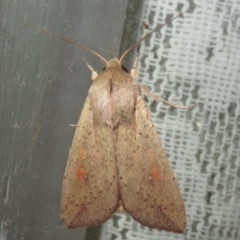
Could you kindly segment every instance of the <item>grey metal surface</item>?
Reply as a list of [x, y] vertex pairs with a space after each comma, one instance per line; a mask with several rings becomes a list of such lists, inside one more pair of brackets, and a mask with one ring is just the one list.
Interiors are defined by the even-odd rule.
[[0, 239], [32, 239], [84, 239], [85, 229], [68, 230], [64, 228], [59, 216], [59, 209], [62, 180], [69, 150], [75, 129], [68, 125], [77, 122], [91, 82], [91, 74], [81, 58], [85, 58], [98, 72], [104, 67], [103, 63], [94, 56], [65, 42], [37, 31], [23, 27], [23, 22], [45, 28], [60, 35], [65, 36], [93, 49], [108, 59], [118, 55], [127, 4], [127, 0], [97, 1], [60, 1], [56, 0], [50, 1], [45, 0], [37, 1], [16, 1], [0, 0], [0, 115], [0, 156]]

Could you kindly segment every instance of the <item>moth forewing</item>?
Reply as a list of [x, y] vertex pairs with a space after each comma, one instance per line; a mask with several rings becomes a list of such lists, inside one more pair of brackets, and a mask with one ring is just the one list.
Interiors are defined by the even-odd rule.
[[186, 226], [186, 215], [183, 200], [172, 170], [153, 124], [148, 110], [141, 95], [138, 95], [136, 105], [135, 117], [136, 121], [135, 125], [131, 125], [127, 127], [121, 125], [116, 131], [117, 136], [116, 141], [117, 156], [119, 167], [120, 190], [122, 203], [125, 210], [131, 214], [133, 218], [142, 224], [150, 227], [175, 232], [182, 233]]
[[66, 225], [66, 226], [71, 228], [97, 225], [107, 220], [115, 212], [119, 205], [119, 188], [115, 168], [114, 149], [111, 130], [105, 125], [96, 123], [95, 128], [93, 125], [93, 114], [90, 103], [89, 97], [87, 97], [84, 107], [82, 111], [71, 147], [63, 182], [61, 205], [61, 217]]

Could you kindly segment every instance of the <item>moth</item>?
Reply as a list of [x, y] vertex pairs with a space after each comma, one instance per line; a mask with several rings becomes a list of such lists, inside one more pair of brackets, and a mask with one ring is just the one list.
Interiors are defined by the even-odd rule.
[[[122, 62], [125, 56], [142, 41], [151, 34], [167, 24], [165, 23], [151, 31], [126, 51], [119, 59], [115, 58], [108, 61], [97, 53], [77, 43], [58, 35], [42, 29], [37, 29], [69, 42], [90, 52], [100, 58], [106, 65], [103, 71], [98, 74], [87, 64], [91, 71], [93, 80], [80, 117], [70, 151], [63, 181], [61, 204], [61, 217], [67, 227], [71, 228], [91, 226], [101, 224], [108, 219], [121, 207], [141, 224], [149, 227], [179, 233], [184, 232], [187, 221], [184, 203], [172, 170], [142, 96], [152, 97], [155, 101], [166, 103], [173, 107], [185, 109], [191, 108], [193, 106], [179, 106], [164, 100], [153, 93], [146, 87], [137, 82], [136, 60], [130, 74], [125, 71]], [[180, 15], [173, 18], [170, 22]]]

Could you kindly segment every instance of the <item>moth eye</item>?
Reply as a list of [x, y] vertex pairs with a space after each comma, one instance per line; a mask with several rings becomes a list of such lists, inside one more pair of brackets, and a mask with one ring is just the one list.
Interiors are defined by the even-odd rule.
[[123, 65], [121, 65], [123, 72], [124, 70], [127, 74], [129, 72], [127, 68]]

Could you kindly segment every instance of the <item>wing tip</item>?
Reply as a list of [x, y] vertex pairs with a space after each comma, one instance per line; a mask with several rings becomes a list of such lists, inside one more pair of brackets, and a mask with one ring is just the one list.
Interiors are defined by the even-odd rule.
[[186, 221], [183, 221], [176, 223], [177, 222], [173, 223], [168, 223], [170, 224], [162, 223], [157, 223], [153, 224], [144, 222], [145, 223], [138, 221], [140, 220], [135, 220], [137, 221], [141, 224], [150, 228], [161, 230], [162, 230], [170, 232], [182, 234], [185, 231], [187, 223]]

